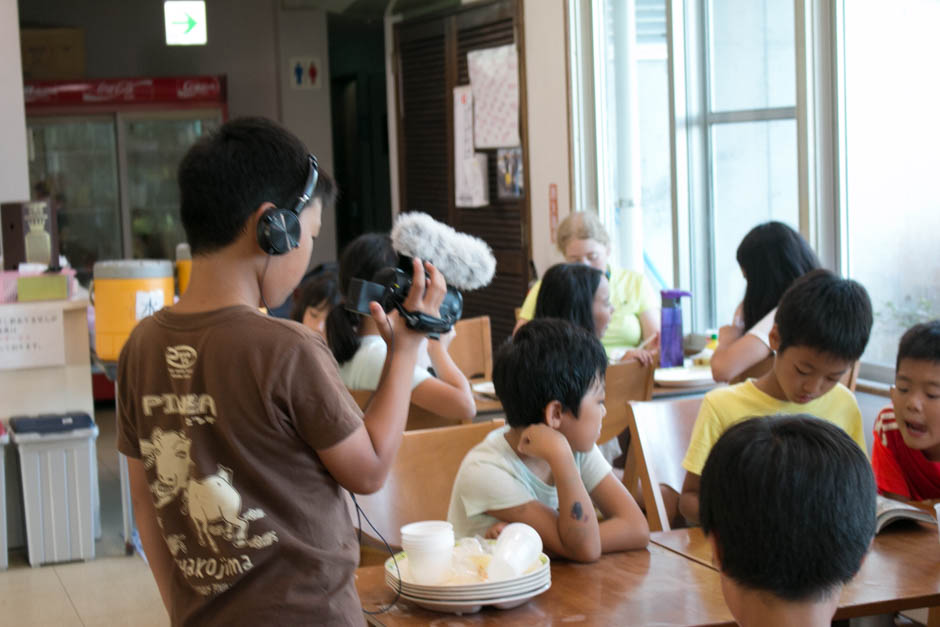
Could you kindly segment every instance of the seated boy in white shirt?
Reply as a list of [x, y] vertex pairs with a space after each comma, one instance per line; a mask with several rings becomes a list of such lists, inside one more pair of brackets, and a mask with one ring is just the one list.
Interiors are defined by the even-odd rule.
[[875, 533], [875, 482], [866, 456], [849, 435], [831, 422], [806, 415], [780, 415], [743, 420], [726, 430], [711, 449], [701, 475], [700, 510], [702, 527], [712, 546], [715, 562], [721, 574], [723, 595], [736, 621], [743, 627], [775, 625], [829, 626], [838, 605], [842, 587], [856, 575]]
[[[494, 361], [494, 388], [506, 412], [508, 426], [493, 431], [465, 457], [458, 472], [451, 497], [448, 515], [458, 537], [477, 535], [495, 537], [506, 523], [523, 522], [537, 529], [549, 554], [583, 562], [595, 561], [602, 553], [645, 547], [649, 537], [648, 524], [634, 500], [616, 477], [595, 444], [606, 411], [604, 382], [607, 360], [603, 347], [593, 335], [565, 320], [537, 319], [525, 325], [497, 351]], [[604, 517], [600, 522], [595, 514], [595, 505]]]

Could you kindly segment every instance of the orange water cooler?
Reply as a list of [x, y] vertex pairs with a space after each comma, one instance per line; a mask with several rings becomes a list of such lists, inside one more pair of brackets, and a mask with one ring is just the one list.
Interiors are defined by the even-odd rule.
[[174, 293], [173, 263], [168, 260], [114, 260], [95, 262], [93, 269], [92, 299], [95, 311], [95, 350], [102, 361], [117, 361], [124, 343], [139, 320], [173, 303]]

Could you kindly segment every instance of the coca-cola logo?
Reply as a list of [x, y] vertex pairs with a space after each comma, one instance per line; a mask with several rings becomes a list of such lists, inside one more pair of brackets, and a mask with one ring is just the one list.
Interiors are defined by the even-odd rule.
[[118, 100], [131, 101], [135, 99], [135, 95], [140, 88], [145, 90], [152, 89], [153, 83], [150, 79], [131, 81], [133, 80], [106, 82], [100, 82], [91, 90], [84, 92], [82, 96], [83, 101], [88, 102], [105, 102]]
[[219, 91], [219, 86], [217, 81], [187, 80], [177, 89], [177, 97], [180, 99], [189, 99], [215, 97]]
[[46, 86], [24, 85], [24, 97], [26, 103], [30, 103], [54, 99], [59, 91], [58, 87], [54, 86]]

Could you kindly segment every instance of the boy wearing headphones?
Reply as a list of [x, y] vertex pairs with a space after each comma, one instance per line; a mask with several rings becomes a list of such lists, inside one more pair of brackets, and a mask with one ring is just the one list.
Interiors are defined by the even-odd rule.
[[[423, 335], [409, 329], [397, 314], [386, 315], [374, 301], [370, 309], [390, 348], [378, 389], [364, 417], [339, 378], [336, 364], [322, 337], [298, 323], [261, 314], [259, 304], [284, 302], [307, 270], [323, 207], [334, 203], [335, 187], [297, 137], [276, 124], [260, 117], [232, 120], [196, 143], [183, 158], [178, 171], [182, 220], [193, 255], [192, 279], [179, 303], [139, 322], [121, 353], [119, 367], [118, 449], [128, 457], [134, 510], [144, 549], [173, 625], [281, 624], [365, 624], [352, 578], [358, 562], [358, 547], [341, 488], [365, 494], [381, 488], [401, 440], [410, 398], [410, 379]], [[436, 316], [444, 294], [445, 282], [436, 268], [416, 261], [406, 309]]]

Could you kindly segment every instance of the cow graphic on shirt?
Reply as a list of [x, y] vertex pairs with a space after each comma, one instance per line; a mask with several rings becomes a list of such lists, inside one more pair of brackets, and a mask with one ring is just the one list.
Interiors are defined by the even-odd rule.
[[220, 553], [215, 538], [222, 538], [236, 547], [263, 548], [277, 541], [277, 534], [271, 530], [260, 536], [248, 537], [249, 522], [266, 516], [261, 509], [251, 509], [241, 512], [242, 498], [233, 485], [231, 470], [219, 464], [216, 473], [200, 479], [191, 476], [195, 467], [190, 458], [191, 439], [180, 431], [166, 431], [154, 427], [149, 440], [140, 440], [141, 453], [147, 470], [155, 467], [157, 480], [150, 485], [156, 508], [160, 509], [178, 499], [181, 513], [189, 516], [196, 530], [200, 546], [209, 546], [214, 553]]

